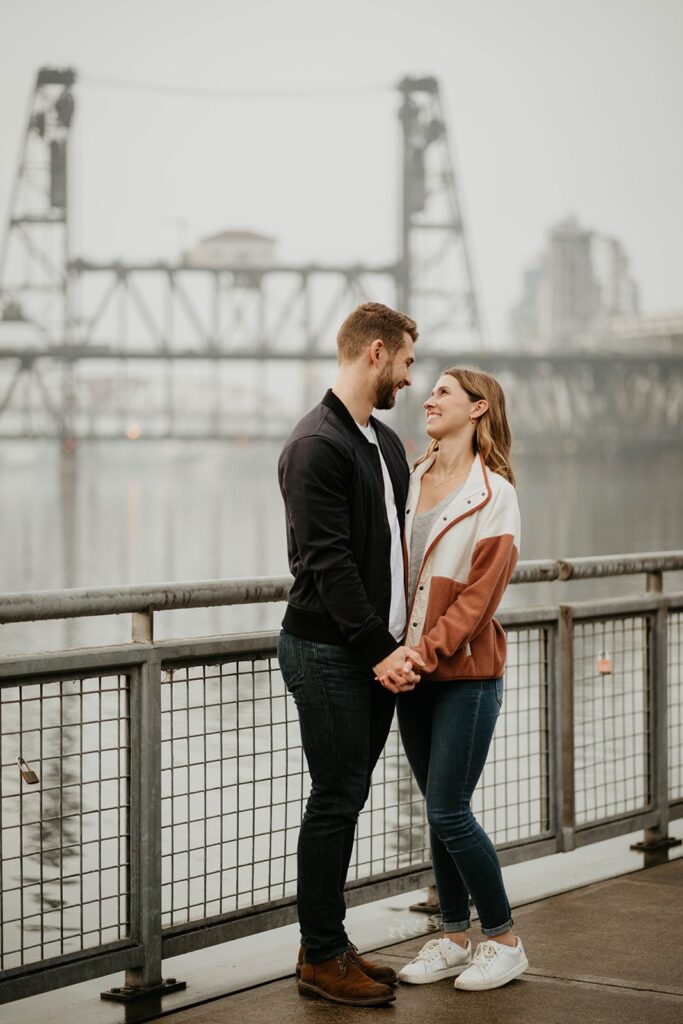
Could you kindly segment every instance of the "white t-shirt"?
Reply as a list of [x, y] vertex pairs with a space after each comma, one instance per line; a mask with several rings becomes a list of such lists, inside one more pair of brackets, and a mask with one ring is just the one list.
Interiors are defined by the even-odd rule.
[[403, 637], [407, 622], [407, 614], [404, 585], [404, 564], [402, 542], [392, 482], [380, 449], [376, 433], [371, 424], [364, 426], [357, 423], [359, 429], [368, 441], [377, 446], [383, 475], [386, 512], [391, 532], [391, 554], [390, 558], [392, 585], [391, 590], [391, 601], [388, 630], [399, 643]]

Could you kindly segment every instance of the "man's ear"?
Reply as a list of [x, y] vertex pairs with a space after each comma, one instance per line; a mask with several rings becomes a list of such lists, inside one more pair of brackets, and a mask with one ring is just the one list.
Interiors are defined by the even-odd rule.
[[382, 360], [382, 353], [387, 351], [386, 350], [384, 343], [381, 339], [374, 339], [370, 345], [368, 351], [371, 363], [375, 367], [379, 367]]

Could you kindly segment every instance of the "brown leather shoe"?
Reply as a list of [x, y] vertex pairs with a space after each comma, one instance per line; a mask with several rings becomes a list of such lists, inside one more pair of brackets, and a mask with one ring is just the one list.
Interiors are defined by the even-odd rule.
[[366, 1006], [381, 1005], [395, 1000], [396, 996], [392, 987], [375, 982], [362, 971], [352, 950], [348, 950], [338, 956], [317, 964], [312, 964], [304, 961], [301, 966], [298, 984], [299, 990], [302, 995], [347, 1005]]
[[359, 954], [356, 946], [351, 942], [349, 947], [361, 969], [366, 975], [375, 981], [385, 985], [398, 986], [399, 982], [397, 973], [391, 967], [372, 962]]
[[[375, 963], [367, 959], [359, 954], [356, 946], [352, 942], [349, 945], [349, 952], [357, 962], [363, 973], [373, 980], [381, 984], [394, 986], [398, 986], [399, 982], [397, 973], [390, 967]], [[300, 946], [295, 972], [298, 978], [301, 974], [301, 967], [303, 963], [304, 953], [303, 946]]]

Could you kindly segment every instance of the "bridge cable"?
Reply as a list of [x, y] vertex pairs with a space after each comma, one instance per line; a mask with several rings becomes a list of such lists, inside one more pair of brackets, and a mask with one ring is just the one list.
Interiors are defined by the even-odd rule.
[[307, 89], [303, 88], [259, 91], [207, 88], [129, 80], [104, 77], [85, 72], [78, 75], [79, 82], [94, 87], [125, 91], [160, 93], [185, 96], [192, 98], [208, 98], [246, 100], [308, 98], [312, 99], [351, 96], [366, 96], [370, 94], [387, 94], [396, 92], [394, 88], [386, 85], [372, 85]]

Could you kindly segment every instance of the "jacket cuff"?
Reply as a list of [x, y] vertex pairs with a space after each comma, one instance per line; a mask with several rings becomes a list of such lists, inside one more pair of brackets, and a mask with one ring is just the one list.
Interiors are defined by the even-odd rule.
[[381, 622], [377, 627], [352, 642], [351, 646], [372, 666], [378, 664], [401, 645]]
[[423, 675], [427, 675], [435, 671], [438, 664], [438, 659], [433, 652], [428, 648], [423, 639], [418, 643], [411, 646], [421, 655], [425, 663], [424, 669], [418, 669]]

